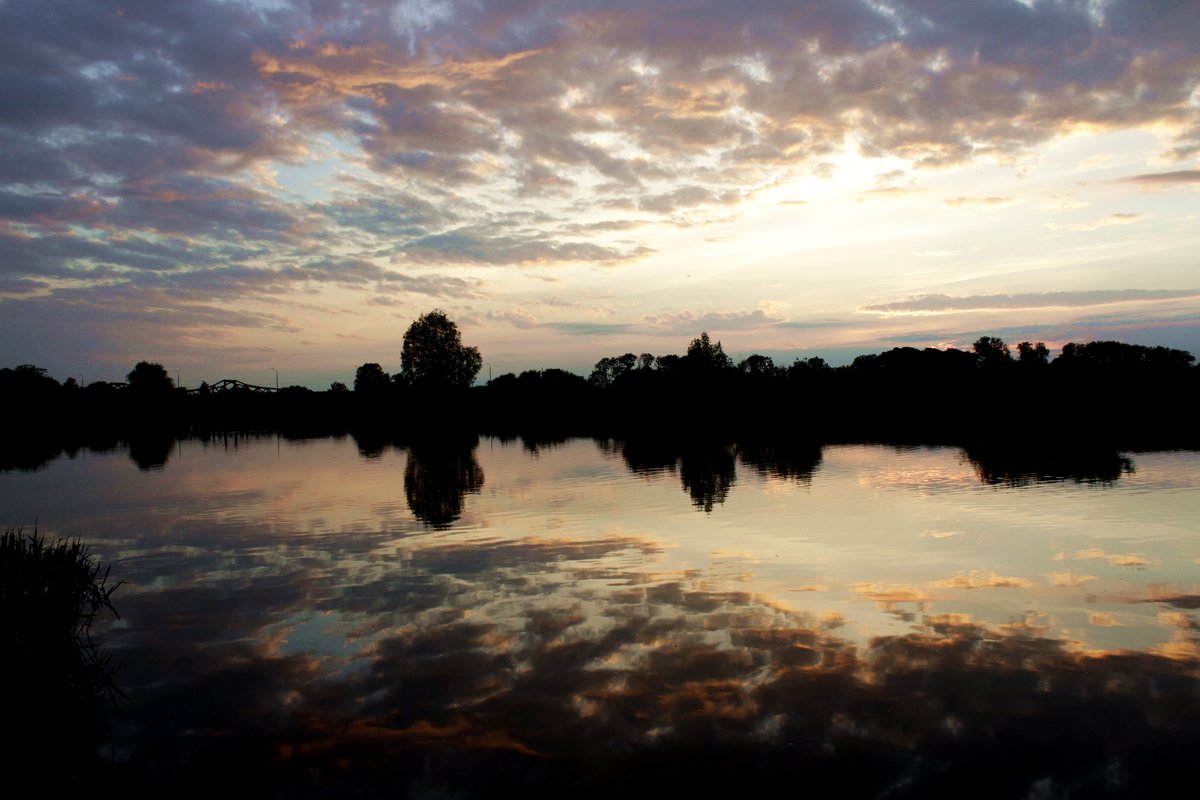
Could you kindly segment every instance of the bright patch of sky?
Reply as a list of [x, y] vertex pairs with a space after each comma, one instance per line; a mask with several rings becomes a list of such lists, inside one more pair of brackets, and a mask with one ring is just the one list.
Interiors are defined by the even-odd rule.
[[278, 185], [293, 196], [309, 202], [329, 199], [331, 190], [330, 179], [340, 173], [367, 174], [360, 168], [352, 143], [327, 135], [319, 138], [311, 150], [311, 157], [300, 164], [274, 163], [270, 168]]

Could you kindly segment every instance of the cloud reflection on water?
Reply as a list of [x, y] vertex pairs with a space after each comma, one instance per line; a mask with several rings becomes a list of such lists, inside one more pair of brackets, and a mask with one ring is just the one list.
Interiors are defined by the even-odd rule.
[[[498, 794], [508, 787], [535, 795], [789, 790], [875, 796], [1139, 796], [1167, 794], [1170, 778], [1187, 777], [1200, 722], [1200, 615], [1194, 559], [1179, 524], [1156, 518], [1129, 530], [1155, 480], [1175, 482], [1151, 498], [1155, 509], [1193, 496], [1197, 473], [1176, 455], [1139, 457], [1139, 470], [1111, 483], [983, 484], [953, 450], [837, 448], [769, 452], [740, 443], [708, 451], [577, 441], [533, 447], [469, 444], [450, 453], [451, 469], [430, 469], [413, 443], [355, 441], [300, 444], [250, 441], [240, 452], [185, 446], [161, 469], [143, 473], [120, 454], [62, 465], [81, 487], [52, 524], [90, 537], [126, 584], [115, 599], [123, 618], [103, 632], [132, 702], [115, 707], [109, 731], [113, 768], [132, 793], [257, 791], [273, 796]], [[729, 477], [731, 490], [702, 515], [682, 474], [684, 457]], [[17, 488], [63, 480], [50, 472], [7, 476]], [[424, 507], [453, 512], [441, 527], [420, 518]], [[413, 501], [414, 486], [436, 499]], [[433, 477], [409, 483], [412, 468]], [[765, 493], [781, 482], [795, 491]]]
[[[975, 796], [1155, 794], [1191, 765], [1190, 743], [1200, 731], [1200, 624], [1189, 614], [1175, 610], [1176, 646], [1155, 652], [1086, 651], [1033, 623], [983, 625], [964, 615], [919, 613], [907, 635], [876, 636], [863, 646], [839, 634], [837, 622], [779, 605], [751, 592], [707, 590], [696, 577], [613, 570], [602, 559], [653, 544], [620, 538], [586, 543], [535, 541], [495, 543], [478, 551], [454, 543], [415, 549], [399, 568], [346, 586], [319, 569], [284, 575], [247, 573], [246, 579], [132, 594], [122, 606], [131, 627], [111, 630], [133, 703], [118, 709], [116, 751], [136, 765], [170, 766], [212, 784], [244, 769], [286, 794], [333, 790], [491, 792], [505, 785], [535, 792], [569, 788], [589, 794], [609, 790], [797, 787], [904, 796], [965, 792]], [[343, 650], [286, 654], [280, 648], [289, 615], [297, 606], [318, 609]]]

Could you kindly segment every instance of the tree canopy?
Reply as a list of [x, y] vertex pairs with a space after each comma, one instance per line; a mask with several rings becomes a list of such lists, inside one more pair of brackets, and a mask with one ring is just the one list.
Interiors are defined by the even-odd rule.
[[724, 352], [720, 341], [713, 343], [707, 332], [702, 332], [700, 336], [692, 341], [687, 350], [685, 361], [691, 367], [699, 371], [719, 371], [733, 367], [732, 361]]
[[174, 383], [167, 371], [160, 363], [141, 361], [127, 375], [127, 380], [131, 390], [141, 393], [156, 393], [167, 392], [174, 388]]
[[390, 385], [390, 378], [379, 363], [369, 362], [361, 365], [356, 371], [354, 383], [354, 391], [362, 393], [379, 393], [387, 390]]
[[412, 323], [404, 336], [401, 357], [401, 371], [398, 376], [401, 382], [420, 388], [466, 388], [472, 385], [482, 365], [482, 358], [477, 348], [463, 345], [457, 325], [440, 310], [434, 310], [423, 315]]

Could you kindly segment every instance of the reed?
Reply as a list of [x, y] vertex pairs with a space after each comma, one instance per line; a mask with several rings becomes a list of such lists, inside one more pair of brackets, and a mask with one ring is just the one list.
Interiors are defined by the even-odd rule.
[[119, 694], [108, 654], [103, 654], [92, 637], [92, 627], [101, 613], [117, 614], [111, 597], [123, 582], [110, 584], [108, 567], [103, 569], [87, 545], [77, 540], [58, 539], [50, 543], [35, 530], [29, 535], [19, 528], [5, 531], [0, 538], [0, 635], [4, 653], [0, 658], [0, 691], [4, 696], [7, 732], [18, 742], [16, 749], [6, 751], [20, 771], [50, 769], [67, 781], [94, 760], [99, 699]]

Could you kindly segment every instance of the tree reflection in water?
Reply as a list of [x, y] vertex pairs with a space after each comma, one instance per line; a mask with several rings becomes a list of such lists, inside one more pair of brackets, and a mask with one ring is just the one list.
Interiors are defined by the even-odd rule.
[[480, 492], [484, 481], [484, 473], [473, 452], [478, 445], [478, 436], [469, 437], [456, 436], [438, 440], [430, 439], [415, 440], [408, 445], [408, 459], [404, 475], [404, 487], [407, 503], [414, 516], [423, 523], [437, 530], [445, 530], [461, 517], [464, 507], [464, 499], [467, 494]]
[[742, 462], [756, 470], [759, 474], [806, 483], [810, 483], [822, 460], [822, 450], [819, 444], [805, 440], [790, 440], [783, 437], [767, 441], [749, 440], [738, 444], [738, 455]]
[[736, 480], [735, 445], [701, 437], [685, 440], [670, 438], [636, 438], [616, 444], [600, 440], [599, 445], [610, 452], [618, 450], [631, 473], [649, 475], [666, 471], [675, 472], [678, 468], [683, 490], [691, 496], [693, 504], [699, 509], [711, 513], [715, 506], [723, 503]]
[[684, 448], [680, 455], [680, 475], [684, 490], [690, 494], [693, 504], [707, 513], [712, 513], [715, 504], [723, 504], [736, 479], [734, 446], [715, 443], [697, 443]]
[[964, 447], [963, 454], [972, 464], [980, 480], [986, 484], [1018, 487], [1038, 483], [1069, 481], [1080, 483], [1111, 483], [1135, 472], [1133, 461], [1114, 450], [1081, 446], [1075, 443], [1059, 447], [1026, 443], [999, 445], [994, 443], [989, 445], [977, 444]]

